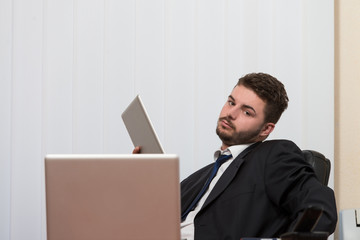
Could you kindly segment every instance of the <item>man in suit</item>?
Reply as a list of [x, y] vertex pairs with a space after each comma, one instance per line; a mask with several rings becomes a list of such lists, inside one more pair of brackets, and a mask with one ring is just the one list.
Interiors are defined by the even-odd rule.
[[[287, 94], [282, 83], [270, 75], [262, 73], [251, 73], [241, 78], [233, 89], [221, 111], [217, 124], [216, 132], [222, 142], [221, 148], [214, 153], [215, 160], [221, 155], [227, 155], [221, 164], [219, 160], [197, 171], [181, 182], [181, 238], [189, 240], [238, 240], [244, 237], [256, 237], [261, 238], [278, 237], [292, 228], [303, 211], [310, 206], [316, 206], [323, 209], [323, 213], [315, 229], [317, 231], [334, 232], [337, 220], [337, 213], [334, 195], [332, 190], [318, 181], [312, 167], [305, 160], [300, 149], [293, 142], [285, 140], [264, 141], [274, 129], [277, 122], [288, 104]], [[141, 148], [137, 147], [132, 153], [139, 153]], [[220, 165], [219, 170], [214, 170], [214, 165]]]
[[272, 76], [262, 73], [252, 73], [242, 77], [232, 91], [221, 111], [217, 125], [216, 132], [222, 142], [221, 148], [215, 153], [215, 159], [221, 154], [231, 154], [231, 158], [221, 165], [205, 192], [192, 208], [191, 205], [209, 177], [213, 168], [214, 162], [192, 174], [181, 183], [181, 200], [182, 220], [181, 227], [182, 239], [209, 240], [231, 239], [238, 240], [243, 237], [277, 237], [290, 230], [297, 220], [300, 214], [309, 206], [317, 206], [323, 208], [323, 213], [315, 229], [319, 231], [334, 232], [337, 220], [337, 213], [334, 195], [332, 190], [318, 181], [312, 167], [305, 162], [302, 152], [293, 142], [285, 140], [264, 141], [273, 130], [282, 113], [287, 107], [288, 99], [287, 94], [282, 83]]

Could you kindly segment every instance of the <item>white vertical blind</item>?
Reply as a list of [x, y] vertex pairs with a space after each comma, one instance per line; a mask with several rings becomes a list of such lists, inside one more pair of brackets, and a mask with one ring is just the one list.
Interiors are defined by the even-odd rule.
[[165, 40], [166, 44], [165, 59], [165, 92], [165, 103], [164, 129], [166, 129], [162, 142], [167, 153], [177, 153], [181, 152], [181, 159], [192, 159], [185, 164], [180, 164], [181, 172], [185, 175], [190, 174], [195, 163], [194, 153], [196, 137], [194, 116], [196, 109], [194, 102], [197, 89], [196, 72], [196, 27], [195, 25], [197, 2], [192, 0], [177, 1], [176, 0], [165, 1]]
[[38, 240], [41, 236], [41, 211], [43, 183], [42, 178], [42, 130], [43, 102], [42, 96], [44, 91], [42, 78], [43, 74], [43, 63], [42, 59], [43, 51], [43, 45], [42, 24], [43, 10], [42, 1], [20, 1], [12, 2], [12, 25], [12, 75], [11, 82], [12, 86], [11, 97], [12, 101], [11, 110], [11, 153], [10, 180], [9, 184], [11, 189], [10, 196], [11, 201], [10, 206], [10, 219], [7, 220], [10, 231], [10, 236], [14, 239], [24, 239], [26, 235]]
[[73, 76], [73, 142], [74, 152], [79, 153], [96, 153], [103, 152], [103, 97], [103, 86], [104, 80], [103, 76], [104, 60], [104, 1], [90, 0], [77, 0], [75, 5], [74, 20], [74, 25], [75, 29], [74, 34], [74, 60], [75, 72]]
[[6, 1], [0, 1], [0, 35], [1, 33], [0, 42], [0, 239], [10, 239], [10, 224], [9, 224], [11, 213], [10, 206], [11, 196], [10, 198], [11, 190], [11, 142], [12, 136], [11, 138], [12, 103], [11, 99], [12, 97], [12, 81], [11, 83], [12, 74], [12, 4], [10, 0]]
[[110, 0], [105, 2], [104, 41], [104, 66], [103, 75], [104, 79], [103, 84], [103, 106], [104, 110], [103, 115], [103, 151], [106, 153], [119, 153], [119, 151], [125, 152], [125, 149], [132, 149], [131, 141], [124, 141], [127, 137], [125, 128], [122, 123], [121, 114], [134, 96], [135, 90], [135, 19], [136, 1], [130, 0]]
[[[302, 140], [304, 147], [316, 149], [325, 154], [329, 159], [334, 160], [334, 154], [333, 150], [334, 144], [334, 66], [334, 29], [333, 24], [326, 24], [330, 21], [333, 22], [334, 16], [334, 4], [324, 4], [320, 1], [304, 1], [304, 8], [307, 12], [303, 17], [303, 59], [302, 64], [303, 75], [302, 82], [304, 90], [302, 91], [303, 99], [303, 128], [307, 130], [303, 132]], [[333, 186], [334, 166], [333, 164], [329, 181], [331, 186]], [[319, 19], [319, 12], [323, 12], [321, 19]], [[328, 94], [321, 94], [324, 90]]]
[[274, 75], [285, 84], [290, 98], [289, 107], [270, 138], [290, 138], [302, 148], [313, 148], [333, 160], [333, 60], [333, 1], [273, 0], [210, 1], [200, 0], [135, 0], [65, 0], [61, 1], [43, 0], [16, 1], [4, 0], [0, 2], [0, 178], [0, 239], [46, 239], [43, 158], [47, 153], [130, 153], [133, 147], [121, 119], [121, 113], [137, 93], [142, 96], [146, 107], [166, 152], [180, 155], [181, 179], [210, 162], [213, 152], [221, 144], [215, 133], [216, 122], [221, 108], [238, 78], [249, 72], [267, 72]]
[[43, 154], [60, 152], [67, 153], [73, 153], [73, 97], [74, 73], [77, 66], [74, 61], [74, 30], [77, 28], [74, 25], [74, 5], [72, 0], [65, 0], [63, 1], [48, 1], [44, 6], [43, 43], [44, 47], [43, 60], [43, 117], [42, 129], [43, 133], [42, 145], [44, 146]]

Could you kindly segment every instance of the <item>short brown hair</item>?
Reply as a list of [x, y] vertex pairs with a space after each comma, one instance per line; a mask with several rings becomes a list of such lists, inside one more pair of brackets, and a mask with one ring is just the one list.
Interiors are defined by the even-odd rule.
[[268, 74], [264, 73], [251, 73], [246, 75], [239, 79], [237, 85], [242, 85], [247, 88], [253, 91], [266, 103], [265, 112], [265, 122], [277, 123], [285, 109], [287, 108], [289, 100], [285, 89], [283, 84], [274, 77]]

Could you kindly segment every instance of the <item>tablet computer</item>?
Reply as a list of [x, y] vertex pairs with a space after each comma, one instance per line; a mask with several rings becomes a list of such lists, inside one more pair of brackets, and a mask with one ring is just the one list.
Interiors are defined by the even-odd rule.
[[132, 141], [134, 146], [141, 146], [141, 153], [155, 153], [159, 154], [164, 152], [163, 148], [154, 129], [151, 121], [139, 95], [138, 94], [125, 110], [122, 114], [122, 118], [129, 135]]

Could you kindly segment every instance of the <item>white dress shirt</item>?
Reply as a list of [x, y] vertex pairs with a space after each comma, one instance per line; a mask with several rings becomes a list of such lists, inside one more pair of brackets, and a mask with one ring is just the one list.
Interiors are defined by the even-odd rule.
[[189, 212], [189, 213], [186, 218], [181, 224], [181, 239], [192, 240], [194, 239], [194, 219], [197, 213], [199, 212], [210, 193], [221, 176], [234, 159], [244, 150], [249, 146], [252, 144], [248, 144], [246, 145], [237, 145], [231, 146], [225, 150], [224, 151], [220, 150], [217, 150], [214, 154], [214, 160], [216, 161], [217, 158], [222, 154], [223, 154], [227, 155], [232, 154], [233, 157], [221, 165], [218, 171], [213, 179], [210, 184], [209, 187], [202, 197], [193, 211]]

